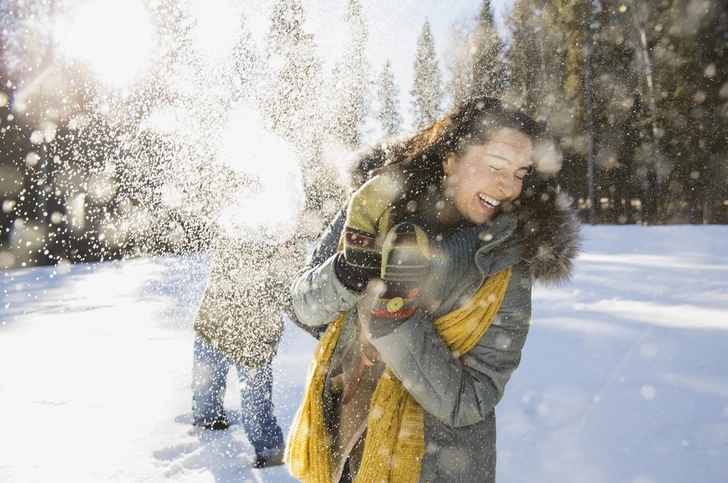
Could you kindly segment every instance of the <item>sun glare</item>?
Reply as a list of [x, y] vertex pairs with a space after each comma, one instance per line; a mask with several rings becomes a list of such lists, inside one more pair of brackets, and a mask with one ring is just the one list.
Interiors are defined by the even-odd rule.
[[87, 61], [104, 81], [118, 87], [127, 83], [135, 77], [147, 61], [151, 46], [152, 30], [147, 13], [139, 0], [92, 0], [79, 6], [72, 16], [60, 22], [57, 29], [61, 46], [66, 55]]
[[237, 206], [231, 206], [221, 217], [224, 226], [233, 232], [241, 225], [257, 228], [271, 228], [288, 224], [302, 208], [304, 199], [301, 174], [294, 151], [284, 140], [262, 128], [258, 112], [245, 108], [240, 108], [233, 111], [221, 143], [219, 156], [221, 161], [237, 172], [245, 173], [256, 179], [262, 187], [262, 191], [249, 194], [241, 193]]
[[236, 32], [240, 25], [240, 18], [236, 11], [235, 5], [228, 0], [206, 0], [197, 4], [197, 8], [194, 14], [197, 19], [194, 30], [197, 45], [203, 55], [212, 63], [217, 62], [224, 58], [226, 53], [232, 50]]

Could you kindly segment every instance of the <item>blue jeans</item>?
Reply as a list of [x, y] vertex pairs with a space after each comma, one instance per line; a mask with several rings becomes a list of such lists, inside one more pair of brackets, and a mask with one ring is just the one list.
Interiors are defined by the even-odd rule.
[[223, 402], [226, 385], [226, 377], [231, 365], [235, 365], [240, 384], [241, 398], [241, 416], [243, 428], [249, 441], [253, 446], [258, 457], [267, 456], [273, 451], [285, 447], [282, 431], [273, 413], [274, 407], [272, 400], [272, 368], [270, 362], [254, 369], [235, 362], [196, 336], [194, 346], [194, 355], [192, 385], [193, 393], [193, 419], [199, 424], [211, 423], [224, 413]]

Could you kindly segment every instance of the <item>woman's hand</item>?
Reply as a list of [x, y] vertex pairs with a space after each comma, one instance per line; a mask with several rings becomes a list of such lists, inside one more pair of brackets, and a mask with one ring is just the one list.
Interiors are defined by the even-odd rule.
[[422, 285], [426, 282], [430, 268], [431, 255], [427, 237], [422, 229], [411, 223], [405, 222], [394, 227], [385, 237], [382, 250], [381, 276], [377, 283], [370, 283], [369, 291], [373, 297], [368, 323], [368, 331], [374, 338], [390, 332], [413, 314], [417, 307], [416, 300]]

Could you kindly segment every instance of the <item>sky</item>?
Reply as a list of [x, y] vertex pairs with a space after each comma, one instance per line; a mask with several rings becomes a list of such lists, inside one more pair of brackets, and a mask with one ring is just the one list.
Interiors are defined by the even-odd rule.
[[[688, 481], [716, 483], [728, 480], [728, 226], [584, 226], [585, 243], [571, 282], [557, 288], [535, 287], [531, 328], [521, 362], [496, 409], [498, 420], [498, 482], [681, 483]], [[174, 483], [293, 482], [285, 467], [253, 470], [254, 452], [238, 423], [219, 433], [191, 426], [192, 320], [206, 280], [210, 257], [201, 254], [184, 257], [140, 258], [125, 261], [18, 269], [0, 272], [0, 405], [3, 422], [0, 432], [0, 479], [3, 483], [140, 481]], [[316, 341], [289, 322], [274, 365], [274, 401], [276, 414], [286, 434], [301, 398], [307, 368]], [[224, 404], [233, 422], [239, 415], [237, 385], [231, 374]]]
[[[368, 33], [367, 57], [370, 64], [371, 81], [376, 81], [387, 61], [391, 61], [396, 83], [400, 91], [401, 103], [400, 107], [406, 126], [411, 120], [409, 92], [412, 88], [414, 75], [414, 63], [418, 39], [425, 20], [430, 22], [440, 69], [443, 79], [449, 78], [444, 64], [448, 45], [451, 39], [453, 25], [457, 24], [470, 26], [474, 25], [482, 7], [482, 0], [360, 0]], [[326, 69], [330, 69], [335, 61], [343, 55], [343, 28], [347, 2], [328, 0], [302, 0], [308, 31], [312, 33], [317, 44]], [[255, 38], [262, 39], [268, 30], [271, 9], [274, 2], [270, 0], [263, 0], [258, 2], [247, 2], [243, 4]], [[495, 20], [502, 26], [508, 9], [513, 0], [492, 0]]]

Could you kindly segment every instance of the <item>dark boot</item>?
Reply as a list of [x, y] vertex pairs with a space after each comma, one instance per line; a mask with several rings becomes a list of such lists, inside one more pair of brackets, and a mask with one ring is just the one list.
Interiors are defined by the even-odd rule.
[[255, 468], [264, 468], [283, 465], [284, 463], [283, 458], [284, 460], [285, 447], [281, 447], [268, 450], [257, 456], [256, 460], [253, 466]]
[[225, 412], [221, 412], [214, 421], [195, 421], [194, 424], [195, 426], [199, 426], [209, 430], [223, 430], [228, 429], [229, 425]]

